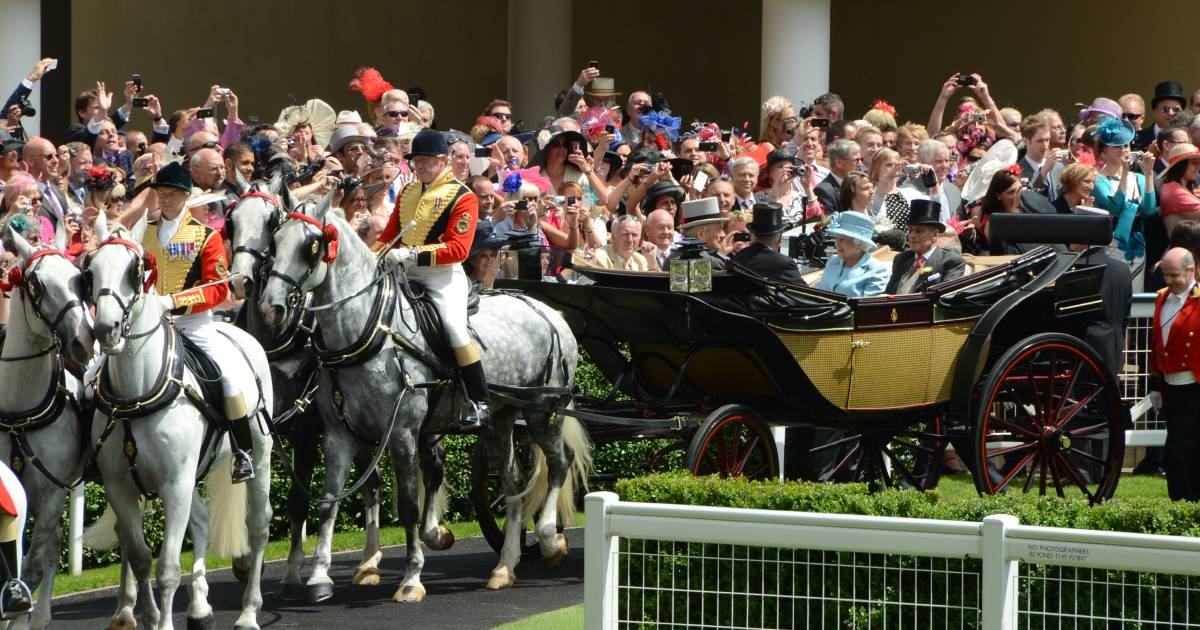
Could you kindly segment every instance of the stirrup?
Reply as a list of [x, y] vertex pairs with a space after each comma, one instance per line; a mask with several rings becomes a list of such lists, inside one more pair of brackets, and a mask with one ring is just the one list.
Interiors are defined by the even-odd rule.
[[461, 420], [459, 426], [459, 431], [464, 433], [477, 431], [485, 428], [489, 428], [491, 424], [491, 414], [489, 405], [485, 402], [481, 402], [469, 401], [472, 407]]
[[236, 484], [245, 482], [255, 478], [255, 474], [251, 457], [246, 451], [239, 449], [235, 449], [232, 453], [232, 460], [231, 464], [232, 472], [232, 483]]
[[32, 607], [32, 593], [28, 586], [20, 579], [10, 579], [3, 587], [3, 591], [0, 595], [0, 619], [9, 620], [29, 613]]

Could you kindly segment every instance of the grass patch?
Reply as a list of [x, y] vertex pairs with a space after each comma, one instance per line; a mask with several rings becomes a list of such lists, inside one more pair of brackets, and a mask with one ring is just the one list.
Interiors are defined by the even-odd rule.
[[[116, 585], [120, 579], [120, 565], [113, 564], [85, 570], [78, 576], [62, 574], [55, 578], [55, 596]], [[363, 531], [334, 533], [332, 547], [334, 552], [359, 549], [363, 546], [364, 536]], [[444, 523], [454, 534], [456, 539], [482, 536], [478, 524], [473, 521], [458, 523]], [[380, 530], [380, 542], [383, 547], [405, 544], [405, 533], [403, 527], [385, 527]], [[265, 561], [285, 559], [290, 548], [290, 540], [268, 542], [264, 557]], [[232, 559], [210, 556], [206, 562], [209, 570], [229, 567]], [[190, 572], [193, 555], [189, 549], [181, 553], [181, 564], [185, 572]], [[311, 555], [315, 548], [317, 535], [309, 535], [304, 544], [306, 557]]]
[[498, 626], [493, 630], [542, 630], [548, 628], [552, 628], [564, 630], [573, 629], [582, 629], [584, 625], [584, 604], [580, 604], [565, 608], [536, 615]]
[[[1166, 480], [1165, 476], [1159, 475], [1122, 475], [1119, 480], [1114, 497], [1120, 499], [1129, 498], [1168, 499]], [[972, 477], [968, 474], [956, 474], [954, 475], [942, 475], [936, 488], [938, 494], [948, 498], [961, 498], [978, 496]]]

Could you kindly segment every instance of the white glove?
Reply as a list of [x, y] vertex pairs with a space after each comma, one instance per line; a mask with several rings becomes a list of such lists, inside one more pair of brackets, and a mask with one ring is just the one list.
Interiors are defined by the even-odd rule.
[[169, 295], [160, 295], [156, 296], [159, 303], [162, 308], [166, 311], [170, 311], [176, 308], [173, 296]]
[[416, 254], [411, 248], [405, 247], [401, 247], [389, 250], [385, 258], [389, 268], [393, 269], [404, 266], [408, 266], [415, 262], [416, 258]]
[[1162, 396], [1161, 392], [1155, 391], [1150, 391], [1147, 396], [1156, 412], [1162, 408]]

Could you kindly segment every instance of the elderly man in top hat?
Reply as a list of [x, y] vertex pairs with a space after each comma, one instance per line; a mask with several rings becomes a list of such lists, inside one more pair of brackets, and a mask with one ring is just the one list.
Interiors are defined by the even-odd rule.
[[752, 218], [747, 227], [751, 234], [751, 243], [731, 257], [731, 261], [769, 279], [806, 286], [795, 260], [778, 252], [782, 234], [786, 226], [783, 220], [783, 210], [780, 204], [772, 202], [764, 202], [753, 205]]
[[891, 276], [885, 289], [888, 294], [922, 293], [928, 286], [964, 276], [965, 264], [961, 256], [954, 252], [936, 246], [937, 237], [945, 231], [945, 224], [940, 220], [941, 208], [939, 203], [926, 198], [915, 198], [910, 203], [910, 214], [907, 228], [909, 249], [896, 255], [892, 262]]
[[1132, 149], [1137, 150], [1144, 150], [1152, 144], [1160, 131], [1170, 125], [1171, 119], [1183, 110], [1187, 103], [1187, 99], [1184, 95], [1182, 86], [1178, 81], [1168, 80], [1156, 84], [1154, 96], [1151, 101], [1151, 107], [1155, 121], [1153, 126], [1139, 130], [1132, 143]]
[[721, 215], [716, 197], [708, 197], [685, 202], [681, 205], [682, 219], [681, 231], [684, 238], [698, 239], [704, 242], [708, 253], [712, 260], [712, 269], [724, 269], [727, 258], [721, 251], [721, 245], [720, 241], [724, 235], [723, 228], [726, 218]]
[[1166, 251], [1160, 264], [1167, 286], [1159, 291], [1155, 303], [1149, 364], [1151, 399], [1160, 410], [1160, 416], [1166, 423], [1165, 463], [1169, 498], [1173, 500], [1200, 500], [1200, 425], [1200, 384], [1196, 381], [1200, 372], [1200, 354], [1189, 348], [1200, 326], [1200, 288], [1196, 284], [1195, 259], [1189, 250], [1177, 247]]
[[462, 423], [462, 430], [477, 429], [490, 423], [488, 388], [479, 352], [468, 331], [467, 300], [470, 282], [461, 264], [468, 256], [474, 236], [478, 215], [478, 200], [468, 187], [455, 178], [449, 163], [449, 147], [443, 134], [427, 127], [417, 134], [406, 157], [412, 163], [415, 179], [402, 189], [386, 227], [375, 245], [375, 249], [389, 248], [385, 258], [391, 266], [405, 266], [409, 278], [423, 284], [440, 311], [448, 340], [452, 348], [473, 407]]

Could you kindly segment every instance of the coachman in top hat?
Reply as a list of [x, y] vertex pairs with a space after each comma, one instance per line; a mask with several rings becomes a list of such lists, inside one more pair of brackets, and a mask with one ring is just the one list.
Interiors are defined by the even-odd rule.
[[468, 431], [489, 423], [488, 389], [479, 352], [468, 331], [467, 303], [469, 280], [461, 264], [468, 256], [473, 241], [478, 214], [477, 196], [454, 177], [448, 163], [448, 145], [444, 136], [436, 130], [424, 129], [414, 139], [411, 151], [406, 157], [412, 164], [416, 179], [402, 189], [388, 223], [375, 245], [376, 250], [391, 247], [385, 258], [391, 266], [405, 266], [409, 279], [420, 282], [437, 305], [469, 396], [474, 404], [474, 411], [467, 416], [461, 428]]

